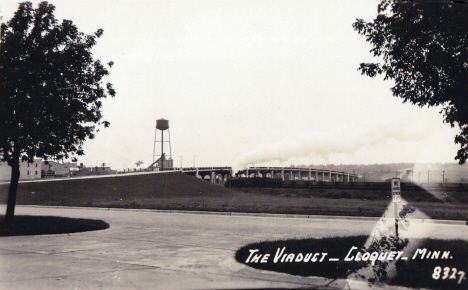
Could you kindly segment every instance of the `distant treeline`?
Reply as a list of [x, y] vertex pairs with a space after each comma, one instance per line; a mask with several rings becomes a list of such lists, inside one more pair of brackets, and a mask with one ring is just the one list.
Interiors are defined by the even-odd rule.
[[444, 176], [446, 182], [464, 183], [468, 182], [468, 164], [460, 165], [457, 163], [393, 163], [389, 164], [327, 164], [294, 165], [297, 167], [307, 167], [320, 169], [325, 168], [326, 170], [352, 172], [361, 176], [357, 181], [383, 181], [392, 177], [399, 177], [405, 180], [424, 183], [427, 182], [442, 182], [442, 177]]

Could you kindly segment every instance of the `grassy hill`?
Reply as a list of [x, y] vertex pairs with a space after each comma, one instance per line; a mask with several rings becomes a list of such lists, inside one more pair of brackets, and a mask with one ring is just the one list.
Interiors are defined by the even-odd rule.
[[[79, 179], [74, 179], [55, 181], [20, 183], [18, 189], [17, 204], [63, 205], [84, 206], [117, 206], [127, 204], [130, 202], [141, 203], [146, 200], [193, 197], [225, 197], [232, 196], [234, 191], [193, 177], [179, 172], [152, 174], [132, 175], [118, 175], [101, 178]], [[6, 195], [8, 189], [8, 185], [4, 184], [0, 186], [0, 192]]]
[[[17, 205], [71, 206], [114, 208], [143, 208], [147, 209], [184, 210], [239, 212], [322, 215], [372, 216], [377, 217], [381, 216], [391, 201], [387, 193], [381, 195], [386, 198], [370, 199], [370, 195], [379, 195], [379, 192], [359, 191], [307, 192], [303, 194], [298, 190], [288, 189], [283, 189], [279, 192], [249, 190], [248, 192], [236, 191], [178, 172], [167, 173], [132, 175], [115, 175], [103, 178], [76, 179], [72, 178], [58, 181], [33, 182], [19, 183]], [[442, 218], [467, 220], [468, 204], [449, 204], [444, 208], [443, 203], [425, 200], [410, 202], [433, 218]], [[0, 184], [0, 203], [5, 204], [7, 199], [8, 184]]]

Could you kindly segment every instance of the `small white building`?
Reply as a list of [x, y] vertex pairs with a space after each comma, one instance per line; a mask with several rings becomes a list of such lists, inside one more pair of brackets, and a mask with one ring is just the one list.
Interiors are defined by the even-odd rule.
[[[20, 167], [20, 180], [27, 180], [40, 179], [41, 177], [41, 160], [34, 160], [34, 162], [33, 163], [25, 162], [21, 162]], [[0, 181], [10, 181], [11, 179], [11, 168], [6, 161], [0, 161]]]

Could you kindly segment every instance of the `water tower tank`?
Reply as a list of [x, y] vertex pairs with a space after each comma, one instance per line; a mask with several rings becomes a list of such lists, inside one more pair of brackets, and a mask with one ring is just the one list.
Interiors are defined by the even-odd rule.
[[168, 122], [170, 121], [163, 119], [159, 119], [158, 121], [157, 119], [156, 128], [159, 130], [163, 130], [161, 131], [169, 129], [169, 125]]

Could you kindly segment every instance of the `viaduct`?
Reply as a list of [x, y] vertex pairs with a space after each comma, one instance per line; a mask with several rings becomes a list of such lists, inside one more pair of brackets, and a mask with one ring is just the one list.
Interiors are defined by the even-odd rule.
[[[342, 172], [323, 169], [302, 168], [296, 167], [250, 167], [240, 170], [236, 173], [236, 177], [245, 177], [249, 178], [256, 177], [267, 177], [275, 179], [288, 180], [301, 180], [329, 182], [353, 182], [360, 176], [347, 172]], [[199, 178], [205, 179], [209, 178], [211, 183], [224, 183], [233, 177], [233, 172], [232, 167], [188, 167], [184, 168], [169, 168], [164, 170], [180, 171], [186, 174], [192, 175]]]
[[353, 182], [360, 176], [347, 172], [341, 172], [322, 169], [303, 168], [293, 167], [249, 167], [240, 171], [235, 175], [238, 177], [245, 177], [249, 178], [254, 177], [258, 177], [281, 178], [283, 181], [288, 180], [302, 180], [306, 179], [309, 181], [338, 182]]
[[187, 168], [175, 168], [172, 170], [178, 170], [186, 174], [192, 175], [203, 179], [207, 179], [206, 177], [210, 178], [211, 183], [223, 183], [228, 181], [232, 176], [232, 167], [189, 167]]

